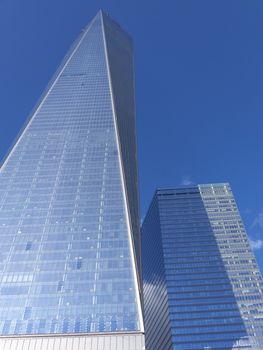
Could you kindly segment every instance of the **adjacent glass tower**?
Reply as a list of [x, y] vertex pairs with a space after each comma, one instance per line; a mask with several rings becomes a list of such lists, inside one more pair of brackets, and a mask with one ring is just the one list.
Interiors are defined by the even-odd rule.
[[229, 184], [223, 183], [162, 190], [157, 190], [142, 226], [142, 245], [146, 343], [146, 349], [171, 350], [228, 350], [232, 349], [253, 350], [263, 350], [263, 282], [253, 254]]
[[18, 349], [61, 349], [144, 350], [142, 314], [140, 295], [140, 246], [135, 121], [132, 42], [130, 38], [116, 23], [100, 11], [88, 27], [84, 29], [65, 58], [3, 163], [0, 174], [0, 349]]

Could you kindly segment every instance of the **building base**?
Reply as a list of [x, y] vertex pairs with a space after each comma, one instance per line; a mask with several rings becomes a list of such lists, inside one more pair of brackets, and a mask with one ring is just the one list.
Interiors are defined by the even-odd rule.
[[109, 334], [89, 334], [67, 335], [50, 335], [28, 336], [18, 336], [0, 337], [0, 349], [3, 350], [145, 350], [144, 334], [138, 333], [113, 333]]

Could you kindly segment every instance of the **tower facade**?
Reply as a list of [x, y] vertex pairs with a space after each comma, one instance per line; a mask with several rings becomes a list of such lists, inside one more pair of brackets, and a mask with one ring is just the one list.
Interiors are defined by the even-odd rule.
[[170, 350], [233, 349], [258, 350], [263, 349], [263, 284], [261, 275], [253, 254], [229, 184], [225, 183], [193, 186], [156, 191], [150, 207], [142, 225], [142, 245], [146, 349]]
[[0, 277], [0, 349], [77, 350], [92, 349], [109, 350], [144, 350], [144, 342], [140, 290], [140, 245], [135, 120], [132, 43], [128, 35], [116, 23], [100, 11], [90, 24], [82, 32], [63, 61], [3, 163], [0, 174], [0, 257], [1, 270]]

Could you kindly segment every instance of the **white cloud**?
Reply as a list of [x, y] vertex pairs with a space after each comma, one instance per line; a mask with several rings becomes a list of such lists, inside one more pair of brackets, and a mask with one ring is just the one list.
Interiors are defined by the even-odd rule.
[[259, 228], [263, 229], [263, 213], [259, 213], [255, 218], [252, 224], [252, 227], [261, 227]]
[[194, 183], [193, 182], [190, 178], [190, 176], [185, 176], [181, 181], [181, 183], [180, 184], [184, 186], [190, 185]]
[[263, 248], [263, 240], [254, 240], [250, 239], [250, 244], [252, 248], [252, 249], [256, 250], [254, 249], [259, 249]]

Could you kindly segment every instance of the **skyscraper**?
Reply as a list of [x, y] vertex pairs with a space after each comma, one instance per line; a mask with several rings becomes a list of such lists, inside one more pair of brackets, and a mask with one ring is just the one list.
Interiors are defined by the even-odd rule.
[[229, 184], [225, 183], [183, 187], [173, 189], [157, 190], [151, 204], [142, 226], [142, 244], [146, 349], [171, 350], [231, 349], [256, 350], [263, 350], [263, 290], [262, 279], [252, 251]]
[[128, 35], [111, 19], [100, 11], [89, 25], [83, 30], [60, 66], [3, 163], [0, 174], [0, 267], [0, 349], [9, 350], [127, 350], [144, 350], [144, 342], [140, 290], [140, 246], [135, 121], [132, 42]]

